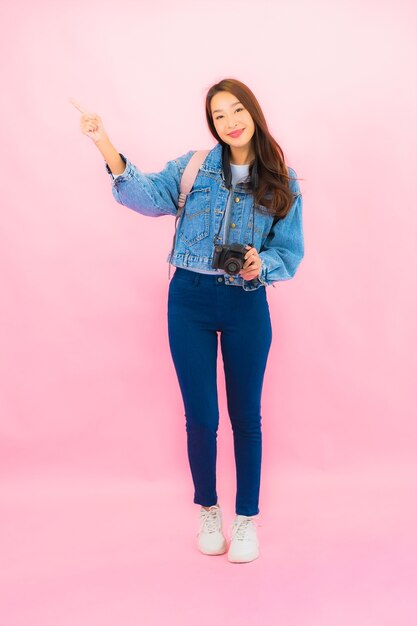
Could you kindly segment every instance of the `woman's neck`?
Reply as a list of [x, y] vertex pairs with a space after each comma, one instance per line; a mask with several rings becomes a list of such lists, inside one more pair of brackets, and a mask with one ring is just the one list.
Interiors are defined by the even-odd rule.
[[240, 148], [230, 148], [230, 163], [236, 165], [250, 165], [250, 164], [254, 158], [254, 155], [252, 151], [250, 146], [243, 146]]

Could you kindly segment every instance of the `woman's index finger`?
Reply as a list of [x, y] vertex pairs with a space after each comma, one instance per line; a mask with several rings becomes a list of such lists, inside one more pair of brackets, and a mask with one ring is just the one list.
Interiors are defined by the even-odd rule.
[[82, 107], [78, 101], [71, 97], [70, 96], [69, 100], [80, 112], [86, 115], [89, 115], [89, 113]]

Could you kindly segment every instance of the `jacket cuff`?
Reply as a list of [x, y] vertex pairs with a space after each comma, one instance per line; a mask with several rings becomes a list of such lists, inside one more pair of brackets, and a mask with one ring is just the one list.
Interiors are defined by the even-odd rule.
[[118, 175], [114, 175], [106, 162], [105, 161], [105, 166], [108, 173], [113, 179], [113, 180], [121, 178], [121, 177], [126, 178], [132, 175], [132, 166], [129, 160], [121, 153], [119, 153], [119, 155], [123, 161], [125, 165], [125, 169], [122, 173]]
[[248, 287], [249, 284], [252, 288], [257, 288], [261, 285], [267, 287], [269, 283], [267, 282], [266, 277], [266, 267], [264, 261], [261, 256], [261, 265], [260, 272], [257, 277], [248, 281], [244, 280], [243, 283], [244, 288]]
[[267, 277], [266, 279], [267, 270], [266, 265], [264, 260], [261, 256], [261, 265], [260, 272], [257, 278], [263, 285], [268, 286]]

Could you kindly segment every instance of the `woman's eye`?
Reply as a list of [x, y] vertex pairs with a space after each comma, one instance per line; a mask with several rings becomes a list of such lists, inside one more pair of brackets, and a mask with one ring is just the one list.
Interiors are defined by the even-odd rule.
[[[239, 111], [245, 110], [242, 108], [244, 107], [238, 107], [235, 111], [235, 113]], [[222, 117], [223, 117], [221, 114], [219, 117], [218, 115], [215, 119], [217, 120], [221, 118]]]

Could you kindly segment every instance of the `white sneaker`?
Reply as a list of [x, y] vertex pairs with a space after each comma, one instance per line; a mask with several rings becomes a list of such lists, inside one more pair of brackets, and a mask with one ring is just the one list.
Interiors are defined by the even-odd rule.
[[222, 530], [222, 513], [219, 503], [210, 507], [208, 510], [201, 506], [200, 515], [200, 528], [197, 536], [198, 538], [197, 543], [199, 550], [205, 554], [212, 555], [216, 555], [223, 554], [227, 549], [227, 542]]
[[259, 556], [259, 543], [256, 528], [256, 523], [253, 516], [240, 515], [236, 515], [235, 519], [232, 525], [231, 532], [231, 540], [228, 553], [228, 561], [237, 563], [253, 561]]

